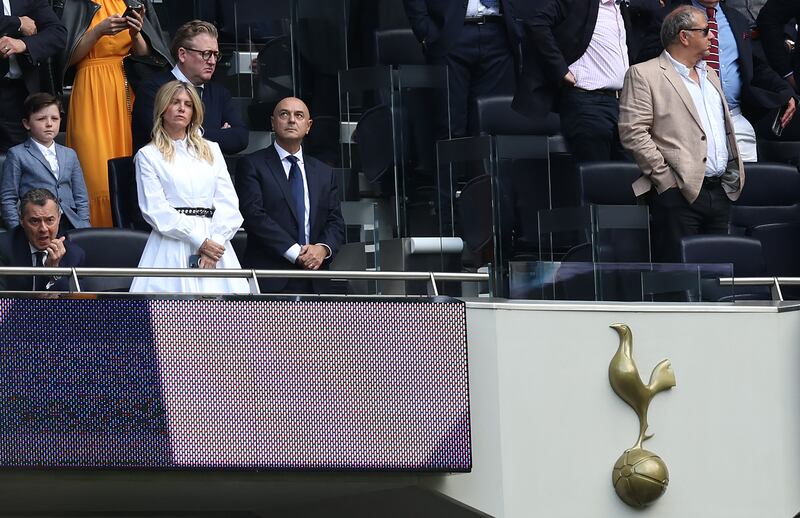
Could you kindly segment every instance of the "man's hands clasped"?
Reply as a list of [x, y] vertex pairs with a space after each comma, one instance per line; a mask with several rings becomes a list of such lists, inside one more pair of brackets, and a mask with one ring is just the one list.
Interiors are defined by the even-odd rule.
[[301, 251], [295, 263], [302, 268], [308, 270], [318, 270], [327, 256], [328, 252], [327, 248], [321, 245], [311, 244], [301, 246]]

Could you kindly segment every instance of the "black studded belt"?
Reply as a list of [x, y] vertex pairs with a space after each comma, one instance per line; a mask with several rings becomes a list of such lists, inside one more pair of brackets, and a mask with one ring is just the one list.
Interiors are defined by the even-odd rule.
[[210, 208], [205, 208], [183, 207], [176, 207], [175, 210], [182, 214], [189, 216], [195, 216], [199, 217], [212, 218], [216, 209]]

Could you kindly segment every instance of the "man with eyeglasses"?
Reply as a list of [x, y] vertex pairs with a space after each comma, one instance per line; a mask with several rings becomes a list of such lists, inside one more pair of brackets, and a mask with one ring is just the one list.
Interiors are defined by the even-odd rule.
[[204, 110], [203, 137], [218, 144], [224, 154], [235, 154], [245, 149], [248, 143], [248, 129], [242, 118], [238, 107], [233, 103], [230, 92], [222, 85], [211, 80], [220, 56], [217, 39], [218, 35], [216, 27], [209, 22], [194, 20], [184, 24], [177, 30], [170, 47], [177, 64], [171, 71], [157, 74], [147, 80], [137, 89], [133, 113], [132, 131], [134, 152], [149, 142], [152, 128], [154, 99], [157, 91], [165, 83], [177, 79], [194, 85], [201, 97]]
[[[726, 3], [715, 0], [673, 0], [672, 5], [692, 5], [705, 13], [710, 27], [717, 28], [711, 42], [712, 50], [707, 60], [720, 77], [723, 91], [731, 113], [740, 153], [744, 162], [757, 162], [756, 137], [775, 139], [777, 135], [773, 131], [790, 140], [796, 140], [800, 134], [800, 123], [790, 124], [796, 110], [796, 103], [792, 89], [769, 65], [753, 37], [750, 22], [739, 12]], [[772, 129], [777, 116], [779, 126]]]
[[682, 237], [699, 234], [727, 234], [731, 200], [737, 200], [744, 184], [744, 169], [733, 131], [733, 124], [719, 77], [706, 61], [710, 53], [713, 31], [709, 30], [705, 12], [690, 6], [680, 6], [666, 16], [661, 28], [661, 40], [665, 48], [660, 56], [631, 67], [626, 75], [620, 101], [619, 133], [622, 144], [637, 162], [642, 174], [632, 185], [635, 195], [644, 197], [649, 204], [652, 218], [653, 259], [660, 262], [678, 262]]

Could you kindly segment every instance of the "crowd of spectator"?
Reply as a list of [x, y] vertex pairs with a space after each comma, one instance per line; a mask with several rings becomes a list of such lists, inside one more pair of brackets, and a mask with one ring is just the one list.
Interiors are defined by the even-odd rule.
[[[304, 154], [301, 144], [313, 125], [307, 105], [292, 97], [279, 102], [270, 119], [277, 143], [239, 161], [235, 189], [223, 157], [246, 149], [249, 132], [227, 88], [211, 80], [220, 57], [217, 27], [196, 19], [179, 27], [169, 45], [150, 0], [106, 0], [98, 3], [64, 0], [55, 12], [47, 0], [4, 0], [0, 26], [0, 152], [7, 153], [0, 180], [0, 210], [6, 227], [27, 236], [31, 252], [21, 264], [48, 264], [71, 255], [58, 247], [63, 232], [75, 228], [111, 226], [107, 160], [135, 154], [138, 195], [143, 216], [153, 229], [140, 265], [161, 267], [240, 268], [230, 242], [240, 225], [248, 231], [247, 263], [262, 267], [319, 269], [329, 264], [345, 237], [338, 196], [330, 167]], [[433, 121], [437, 138], [465, 136], [474, 128], [473, 100], [483, 95], [514, 94], [513, 108], [534, 119], [558, 112], [562, 134], [575, 161], [634, 160], [643, 174], [631, 188], [653, 211], [655, 259], [674, 261], [675, 240], [691, 234], [725, 232], [729, 203], [745, 188], [746, 163], [758, 161], [756, 139], [800, 140], [800, 124], [795, 119], [800, 59], [793, 49], [799, 7], [793, 0], [550, 0], [470, 0], [462, 2], [403, 0], [408, 20], [428, 62], [449, 69], [449, 105], [439, 105]], [[246, 292], [246, 282], [220, 279], [139, 279], [134, 280], [133, 291], [186, 292]], [[265, 291], [313, 292], [325, 289], [307, 281], [262, 282]], [[60, 96], [64, 83], [72, 84], [64, 147], [54, 141], [63, 117]], [[41, 212], [56, 203], [56, 231]], [[19, 260], [19, 254], [6, 252], [7, 265]]]

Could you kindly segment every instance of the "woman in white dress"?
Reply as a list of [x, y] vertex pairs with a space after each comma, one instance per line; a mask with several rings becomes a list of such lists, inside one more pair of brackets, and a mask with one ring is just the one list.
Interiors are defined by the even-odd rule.
[[[238, 200], [218, 144], [202, 139], [200, 129], [203, 119], [203, 107], [195, 88], [187, 83], [172, 81], [159, 88], [155, 100], [153, 140], [135, 155], [137, 189], [140, 208], [144, 218], [153, 227], [138, 267], [175, 268], [188, 268], [191, 262], [200, 268], [240, 269], [240, 264], [229, 242], [244, 221], [238, 209]], [[130, 292], [191, 293], [250, 293], [246, 279], [177, 277], [136, 277], [131, 285]]]

